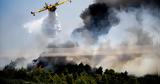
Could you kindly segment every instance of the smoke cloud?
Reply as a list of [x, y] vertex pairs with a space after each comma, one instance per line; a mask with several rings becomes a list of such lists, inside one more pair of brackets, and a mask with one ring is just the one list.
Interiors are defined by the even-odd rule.
[[[46, 50], [46, 46], [48, 46], [48, 44], [52, 42], [55, 37], [58, 33], [59, 32], [61, 31], [61, 26], [58, 21], [57, 19], [57, 15], [58, 14], [54, 13], [49, 12], [48, 15], [49, 16], [45, 16], [37, 20], [36, 20], [26, 23], [23, 25], [26, 30], [27, 30], [28, 34], [28, 35], [26, 38], [25, 36], [27, 44], [23, 44], [26, 45], [22, 48], [13, 50], [10, 52], [3, 52], [2, 51], [1, 56], [2, 54], [1, 59], [6, 61], [1, 61], [1, 67], [4, 66], [6, 65], [4, 64], [8, 64], [12, 59], [12, 63], [14, 63], [16, 68], [25, 67], [27, 67], [28, 64], [32, 62], [32, 60], [38, 58], [41, 53], [45, 50]], [[23, 61], [20, 61], [16, 59], [20, 59], [23, 58]], [[8, 54], [5, 54], [6, 53]], [[13, 61], [14, 60], [16, 61]]]
[[96, 50], [94, 53], [90, 54], [92, 57], [91, 61], [91, 65], [96, 66], [101, 66], [104, 68], [111, 68], [119, 72], [127, 71], [131, 74], [133, 74], [137, 76], [141, 76], [147, 74], [159, 74], [160, 70], [159, 61], [159, 51], [158, 53], [159, 47], [159, 27], [160, 25], [158, 24], [160, 20], [159, 17], [159, 1], [157, 0], [103, 0], [96, 0], [94, 4], [90, 5], [81, 15], [82, 20], [83, 19], [84, 26], [80, 28], [75, 30], [72, 34], [77, 37], [84, 38], [86, 41], [83, 43], [90, 42], [88, 43], [92, 45], [88, 45], [87, 47], [93, 46], [95, 47], [91, 48]]

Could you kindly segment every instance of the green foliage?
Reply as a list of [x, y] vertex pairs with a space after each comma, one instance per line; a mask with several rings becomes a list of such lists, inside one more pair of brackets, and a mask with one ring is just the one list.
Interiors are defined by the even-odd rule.
[[92, 69], [89, 65], [83, 65], [82, 63], [78, 65], [74, 64], [58, 65], [56, 65], [53, 70], [54, 71], [50, 71], [44, 68], [33, 68], [31, 71], [24, 68], [18, 69], [12, 68], [14, 67], [7, 66], [2, 70], [0, 72], [0, 82], [3, 84], [42, 84], [160, 84], [160, 77], [157, 75], [147, 75], [143, 77], [137, 77], [128, 75], [128, 73], [126, 72], [122, 73], [118, 73], [111, 69], [106, 69], [103, 73], [102, 68], [102, 67]]

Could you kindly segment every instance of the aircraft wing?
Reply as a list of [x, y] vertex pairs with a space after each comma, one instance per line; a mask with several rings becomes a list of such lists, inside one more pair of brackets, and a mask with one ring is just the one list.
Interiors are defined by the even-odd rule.
[[42, 12], [48, 9], [44, 8], [41, 8], [43, 9], [40, 9], [34, 12], [31, 12], [31, 13], [34, 17], [36, 13]]
[[48, 9], [44, 8], [41, 8], [43, 9], [40, 9], [36, 12], [42, 12]]
[[58, 6], [63, 4], [69, 1], [71, 2], [71, 0], [66, 0], [59, 2], [57, 4], [51, 5], [54, 6]]
[[70, 0], [64, 0], [60, 2], [57, 2], [56, 4], [49, 6], [46, 4], [46, 7], [43, 8], [38, 10], [39, 11], [33, 12], [30, 13], [33, 14], [34, 17], [36, 13], [42, 12], [49, 9], [50, 8], [56, 7], [65, 3], [69, 1], [70, 2], [72, 1]]

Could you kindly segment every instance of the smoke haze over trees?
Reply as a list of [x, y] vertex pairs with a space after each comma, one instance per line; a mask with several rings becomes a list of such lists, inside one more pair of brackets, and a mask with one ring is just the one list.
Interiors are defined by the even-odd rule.
[[[148, 74], [158, 74], [159, 76], [160, 70], [160, 55], [159, 51], [160, 39], [159, 35], [160, 29], [159, 31], [160, 23], [160, 16], [159, 7], [160, 3], [159, 0], [95, 0], [93, 4], [92, 4], [81, 13], [80, 16], [84, 24], [74, 29], [73, 32], [68, 35], [64, 34], [65, 30], [61, 30], [64, 32], [59, 32], [60, 27], [56, 20], [56, 14], [50, 12], [48, 16], [36, 21], [31, 22], [25, 25], [30, 30], [31, 36], [34, 40], [34, 44], [30, 45], [31, 47], [36, 45], [36, 49], [39, 51], [37, 55], [41, 57], [33, 56], [38, 58], [36, 62], [37, 63], [29, 64], [29, 66], [34, 67], [34, 65], [44, 63], [48, 68], [52, 68], [50, 64], [59, 62], [60, 57], [64, 63], [68, 63], [68, 60], [76, 64], [83, 62], [84, 64], [88, 64], [93, 67], [103, 67], [103, 71], [106, 69], [113, 69], [117, 72], [122, 72], [126, 71], [131, 74], [138, 76], [142, 76]], [[31, 30], [35, 28], [35, 32]], [[54, 58], [54, 56], [59, 57], [59, 58]], [[69, 58], [70, 55], [72, 59]], [[30, 59], [26, 58], [28, 60], [32, 60]], [[53, 60], [50, 59], [53, 57]], [[32, 52], [30, 55], [32, 56]], [[14, 62], [17, 63], [19, 62]]]

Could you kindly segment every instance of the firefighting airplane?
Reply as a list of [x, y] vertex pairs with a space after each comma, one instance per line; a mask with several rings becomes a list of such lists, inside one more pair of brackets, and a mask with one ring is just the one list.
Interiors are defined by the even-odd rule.
[[59, 1], [54, 4], [47, 5], [49, 4], [45, 3], [45, 6], [42, 8], [34, 12], [31, 12], [31, 13], [34, 17], [36, 13], [39, 13], [47, 10], [53, 12], [57, 9], [57, 6], [59, 6], [69, 1], [71, 4], [71, 0], [66, 0], [62, 1]]

